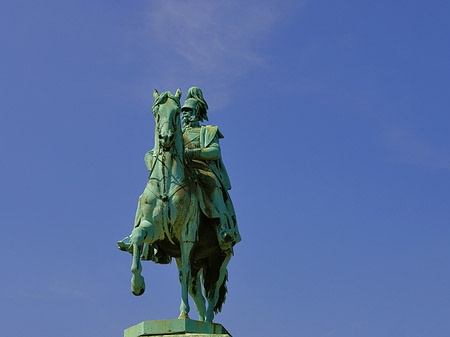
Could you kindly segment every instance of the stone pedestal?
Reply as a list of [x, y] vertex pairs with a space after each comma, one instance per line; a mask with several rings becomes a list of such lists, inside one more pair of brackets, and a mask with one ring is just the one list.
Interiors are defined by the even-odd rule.
[[161, 337], [177, 337], [181, 336], [192, 337], [232, 337], [221, 324], [185, 319], [173, 319], [171, 320], [163, 320], [145, 321], [129, 328], [124, 331], [124, 337], [142, 337], [146, 336]]

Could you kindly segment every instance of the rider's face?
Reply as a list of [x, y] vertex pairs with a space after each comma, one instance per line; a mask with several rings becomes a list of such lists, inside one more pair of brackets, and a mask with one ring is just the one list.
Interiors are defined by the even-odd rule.
[[198, 121], [196, 110], [195, 110], [191, 108], [184, 108], [182, 112], [182, 117], [183, 125], [188, 125], [195, 122], [199, 122]]

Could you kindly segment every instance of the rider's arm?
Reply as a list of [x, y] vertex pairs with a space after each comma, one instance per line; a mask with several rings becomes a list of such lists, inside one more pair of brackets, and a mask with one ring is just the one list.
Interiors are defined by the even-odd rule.
[[216, 160], [220, 158], [221, 157], [221, 153], [218, 139], [215, 137], [213, 141], [209, 144], [207, 148], [199, 149], [187, 149], [186, 152], [189, 158], [195, 159], [210, 160]]
[[215, 138], [213, 142], [206, 148], [200, 150], [199, 154], [199, 158], [201, 159], [208, 160], [216, 160], [220, 158], [221, 154], [220, 147], [217, 138]]

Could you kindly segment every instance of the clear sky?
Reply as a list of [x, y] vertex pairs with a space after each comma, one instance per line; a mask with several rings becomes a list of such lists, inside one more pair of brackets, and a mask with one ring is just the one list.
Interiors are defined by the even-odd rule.
[[343, 337], [450, 337], [450, 42], [450, 2], [442, 0], [418, 1], [367, 0], [225, 1], [13, 0], [0, 3], [0, 150], [0, 211], [1, 233], [0, 323], [2, 336], [121, 337], [124, 329], [145, 320], [177, 318], [179, 313], [180, 291], [176, 267], [144, 263], [147, 292], [139, 298], [130, 293], [131, 255], [118, 251], [115, 242], [131, 232], [138, 197], [144, 189], [148, 175], [143, 156], [153, 145], [152, 91], [183, 90], [183, 100], [190, 86], [200, 86], [210, 107], [209, 123], [220, 126], [222, 155], [233, 185], [231, 192], [243, 241], [237, 245], [229, 267], [228, 295], [223, 312], [217, 318], [235, 337], [268, 336]]

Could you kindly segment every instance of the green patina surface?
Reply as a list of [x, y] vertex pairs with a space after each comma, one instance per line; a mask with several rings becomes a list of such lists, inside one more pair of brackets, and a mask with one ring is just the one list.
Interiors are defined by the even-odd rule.
[[221, 324], [218, 324], [209, 322], [186, 319], [173, 319], [169, 320], [161, 320], [145, 321], [129, 328], [124, 331], [124, 337], [155, 336], [173, 335], [192, 336], [192, 334], [198, 334], [201, 336], [215, 336], [219, 337], [226, 336], [231, 336]]
[[[153, 149], [146, 154], [145, 161], [149, 174], [147, 185], [139, 199], [132, 234], [118, 242], [119, 249], [132, 254], [132, 267], [131, 292], [138, 297], [145, 292], [145, 283], [142, 274], [142, 260], [165, 264], [175, 260], [178, 268], [181, 287], [180, 322], [160, 321], [165, 323], [144, 322], [135, 327], [157, 326], [157, 324], [170, 324], [171, 329], [181, 329], [178, 324], [183, 324], [184, 332], [187, 328], [195, 332], [197, 327], [189, 325], [186, 320], [190, 311], [189, 294], [193, 299], [200, 321], [212, 322], [215, 315], [221, 311], [226, 298], [228, 274], [227, 266], [233, 254], [234, 245], [241, 241], [234, 208], [228, 191], [232, 187], [222, 159], [219, 140], [224, 136], [215, 125], [200, 125], [204, 120], [208, 120], [207, 113], [208, 106], [199, 87], [191, 87], [182, 106], [180, 101], [182, 94], [179, 88], [174, 95], [168, 91], [160, 94], [155, 89], [152, 113], [155, 118], [155, 140]], [[212, 325], [202, 325], [203, 329], [211, 329]]]

